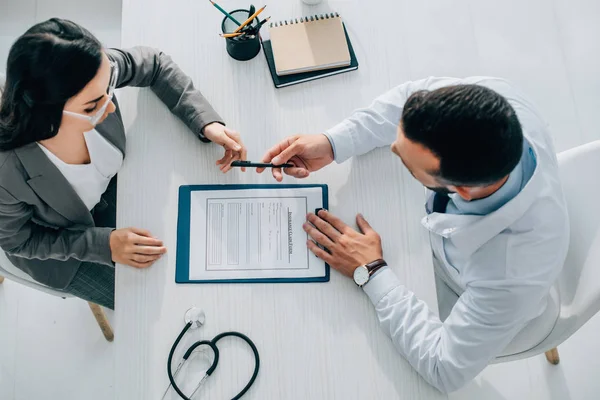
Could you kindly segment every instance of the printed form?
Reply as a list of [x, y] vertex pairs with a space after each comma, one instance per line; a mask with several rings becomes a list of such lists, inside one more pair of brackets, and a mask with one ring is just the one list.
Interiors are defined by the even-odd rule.
[[318, 187], [304, 188], [260, 189], [195, 191], [191, 193], [189, 280], [218, 280], [321, 277], [325, 275], [325, 263], [310, 252], [306, 245], [308, 236], [302, 227], [308, 212], [313, 212], [323, 204], [322, 189]]

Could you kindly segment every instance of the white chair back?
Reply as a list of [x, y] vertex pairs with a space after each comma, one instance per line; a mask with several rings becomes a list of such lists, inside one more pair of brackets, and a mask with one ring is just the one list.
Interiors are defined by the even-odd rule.
[[34, 281], [30, 276], [13, 265], [7, 257], [4, 251], [0, 250], [0, 275], [7, 279], [55, 296], [64, 298], [69, 297], [73, 296], [59, 291]]
[[600, 191], [600, 141], [595, 141], [558, 154], [559, 170], [562, 187], [566, 198], [570, 227], [570, 243], [565, 263], [556, 285], [559, 296], [559, 316], [549, 335], [540, 343], [533, 348], [521, 353], [497, 358], [494, 362], [503, 362], [526, 358], [545, 352], [561, 344], [579, 329], [583, 324], [600, 311], [600, 211], [599, 207]]
[[561, 181], [566, 198], [569, 215], [571, 233], [569, 249], [563, 270], [558, 282], [561, 301], [560, 315], [555, 327], [546, 341], [563, 342], [575, 332], [594, 315], [600, 311], [600, 210], [599, 206], [600, 194], [600, 141], [595, 141], [558, 154]]

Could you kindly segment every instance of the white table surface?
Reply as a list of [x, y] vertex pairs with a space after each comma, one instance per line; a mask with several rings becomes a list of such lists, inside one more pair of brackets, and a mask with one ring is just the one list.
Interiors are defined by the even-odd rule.
[[[222, 150], [215, 145], [204, 145], [146, 89], [127, 89], [118, 93], [128, 133], [128, 154], [119, 177], [118, 227], [134, 226], [146, 228], [166, 243], [170, 253], [146, 271], [118, 265], [116, 285], [115, 392], [118, 399], [159, 399], [167, 385], [166, 362], [170, 346], [184, 325], [182, 316], [192, 304], [206, 312], [206, 325], [183, 340], [182, 348], [223, 331], [236, 330], [247, 334], [259, 348], [262, 366], [255, 385], [244, 399], [438, 399], [446, 398], [418, 376], [379, 328], [373, 306], [352, 281], [332, 271], [330, 283], [298, 284], [242, 284], [178, 285], [174, 283], [178, 186], [192, 184], [274, 183], [270, 175], [236, 171], [223, 176], [214, 165]], [[380, 8], [390, 15], [402, 15], [402, 8], [395, 0], [381, 1], [375, 8], [357, 0], [337, 1], [309, 7], [296, 0], [271, 1], [263, 15], [283, 19], [334, 10], [343, 15], [361, 66], [358, 71], [282, 89], [274, 89], [263, 52], [251, 61], [237, 62], [227, 55], [224, 42], [218, 35], [222, 15], [205, 0], [123, 0], [122, 46], [147, 45], [166, 51], [193, 80], [230, 126], [242, 132], [251, 160], [258, 160], [268, 148], [289, 134], [322, 132], [394, 85], [410, 78], [405, 53], [398, 50], [394, 23], [380, 23]], [[328, 183], [331, 211], [352, 224], [356, 213], [362, 212], [383, 238], [385, 258], [404, 283], [437, 311], [432, 265], [426, 231], [419, 223], [424, 211], [423, 189], [403, 167], [400, 161], [386, 147], [340, 165], [332, 165], [301, 183]], [[221, 363], [196, 398], [229, 399], [243, 387], [254, 367], [250, 351], [232, 339], [221, 344]], [[200, 360], [182, 374], [185, 388], [193, 387], [203, 373]], [[248, 1], [226, 0], [221, 3], [227, 9], [248, 7]], [[167, 398], [178, 398], [173, 391]]]

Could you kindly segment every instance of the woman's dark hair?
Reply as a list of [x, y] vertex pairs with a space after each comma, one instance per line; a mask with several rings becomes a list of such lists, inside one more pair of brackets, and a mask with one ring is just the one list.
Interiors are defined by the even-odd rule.
[[71, 21], [53, 18], [32, 27], [14, 43], [10, 50], [7, 63], [6, 82], [0, 103], [0, 150], [11, 150], [38, 141], [54, 137], [58, 132], [61, 122], [63, 108], [68, 99], [79, 93], [96, 75], [102, 61], [102, 45], [89, 31]]
[[405, 104], [402, 115], [401, 124], [405, 137], [426, 147], [440, 159], [440, 167], [436, 174], [442, 183], [460, 186], [475, 186], [492, 184], [507, 176], [516, 166], [520, 160], [523, 149], [523, 135], [521, 125], [513, 108], [505, 98], [491, 89], [477, 85], [459, 85], [440, 88], [433, 91], [420, 91], [411, 95]]

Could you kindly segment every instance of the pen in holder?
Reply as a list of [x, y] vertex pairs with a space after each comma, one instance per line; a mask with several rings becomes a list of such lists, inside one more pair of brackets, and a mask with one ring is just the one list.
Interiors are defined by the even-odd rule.
[[[226, 48], [229, 55], [236, 60], [243, 61], [249, 60], [255, 57], [260, 51], [261, 45], [258, 31], [259, 21], [258, 16], [240, 32], [247, 32], [239, 36], [226, 38]], [[239, 27], [227, 17], [224, 17], [222, 24], [222, 30], [223, 34], [231, 34]], [[252, 15], [248, 10], [239, 9], [231, 12], [229, 14], [239, 21], [245, 21], [248, 17]]]

